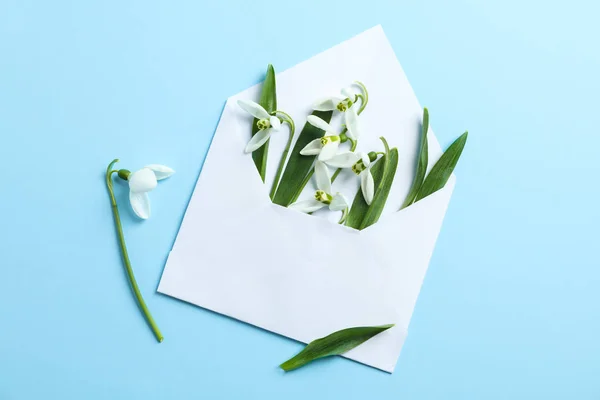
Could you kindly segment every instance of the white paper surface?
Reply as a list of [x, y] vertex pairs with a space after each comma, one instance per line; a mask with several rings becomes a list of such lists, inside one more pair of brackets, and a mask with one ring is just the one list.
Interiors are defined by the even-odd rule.
[[[343, 328], [394, 323], [394, 327], [347, 353], [346, 357], [391, 373], [398, 359], [415, 305], [455, 182], [453, 176], [444, 189], [402, 211], [397, 211], [409, 190], [415, 171], [422, 109], [381, 27], [377, 26], [298, 65], [277, 75], [278, 108], [287, 112], [294, 118], [299, 133], [311, 111], [310, 106], [316, 99], [338, 91], [356, 80], [363, 82], [369, 90], [370, 102], [360, 118], [362, 129], [359, 150], [384, 151], [378, 136], [385, 136], [392, 147], [398, 147], [399, 162], [395, 180], [383, 214], [378, 223], [361, 232], [335, 224], [341, 214], [325, 211], [310, 216], [272, 204], [268, 195], [288, 133], [285, 128], [273, 135], [269, 152], [267, 183], [263, 184], [250, 156], [242, 152], [250, 136], [252, 118], [236, 105], [238, 99], [259, 99], [261, 85], [257, 85], [228, 99], [176, 241], [167, 262], [158, 291], [191, 303], [306, 343]], [[351, 201], [359, 186], [359, 180], [349, 172], [343, 172], [334, 184], [334, 190], [344, 193]], [[429, 136], [430, 166], [440, 157], [441, 150], [430, 129]], [[310, 183], [299, 199], [312, 196], [315, 189]], [[341, 126], [341, 116], [333, 114], [332, 125]], [[291, 355], [282, 353], [281, 362]]]

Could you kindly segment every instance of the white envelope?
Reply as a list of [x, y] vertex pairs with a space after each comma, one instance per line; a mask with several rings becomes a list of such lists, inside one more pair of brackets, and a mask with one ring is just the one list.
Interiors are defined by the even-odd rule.
[[[338, 225], [339, 212], [325, 211], [307, 215], [271, 203], [268, 194], [288, 134], [286, 126], [272, 136], [268, 160], [267, 183], [263, 185], [251, 157], [242, 151], [250, 137], [252, 118], [237, 106], [237, 99], [259, 100], [261, 87], [260, 83], [228, 99], [204, 165], [158, 288], [160, 292], [305, 343], [344, 328], [395, 323], [395, 327], [382, 333], [347, 353], [346, 357], [388, 372], [393, 371], [405, 339], [412, 314], [454, 186], [455, 178], [451, 178], [445, 188], [402, 211], [398, 211], [412, 183], [416, 164], [422, 109], [381, 27], [377, 26], [277, 75], [278, 108], [292, 115], [300, 132], [315, 100], [359, 80], [369, 89], [370, 100], [360, 119], [362, 130], [359, 149], [384, 151], [378, 136], [384, 136], [399, 152], [398, 170], [384, 211], [378, 223], [362, 231]], [[352, 200], [359, 187], [358, 178], [348, 171], [341, 174], [332, 187]], [[440, 147], [431, 130], [428, 135], [431, 166], [441, 155]], [[315, 189], [311, 182], [299, 199], [312, 196]], [[341, 125], [340, 116], [333, 115], [332, 124]], [[282, 362], [293, 354], [281, 354]]]

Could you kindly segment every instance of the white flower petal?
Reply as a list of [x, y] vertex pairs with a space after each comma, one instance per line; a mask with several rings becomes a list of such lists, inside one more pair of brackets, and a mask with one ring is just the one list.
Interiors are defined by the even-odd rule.
[[157, 185], [157, 179], [155, 173], [151, 169], [147, 168], [143, 168], [131, 174], [128, 179], [130, 191], [134, 192], [139, 193], [147, 192], [153, 190]]
[[277, 131], [278, 130], [279, 130], [281, 126], [281, 122], [279, 118], [275, 116], [271, 116], [270, 119], [270, 123], [272, 128]]
[[130, 203], [132, 207], [135, 214], [139, 217], [143, 219], [148, 219], [150, 216], [150, 206], [149, 197], [146, 192], [136, 192], [130, 191], [129, 197], [130, 199]]
[[238, 100], [238, 105], [245, 111], [249, 113], [258, 119], [270, 119], [270, 116], [266, 110], [259, 104], [252, 101], [246, 100]]
[[352, 107], [344, 113], [345, 123], [348, 130], [348, 136], [354, 140], [358, 139], [360, 134], [359, 129], [360, 131], [359, 125], [358, 118], [356, 110], [356, 107]]
[[157, 180], [161, 180], [165, 179], [169, 177], [175, 173], [175, 171], [169, 167], [163, 165], [155, 164], [150, 164], [152, 165], [148, 165], [144, 168], [147, 168], [153, 171], [155, 175]]
[[336, 168], [351, 168], [360, 158], [358, 154], [349, 151], [343, 152], [338, 154], [326, 161], [327, 165]]
[[339, 98], [335, 96], [329, 96], [331, 97], [322, 98], [316, 101], [312, 106], [313, 110], [322, 111], [329, 111], [336, 110], [337, 106], [337, 105], [342, 99]]
[[311, 115], [307, 117], [308, 124], [309, 123], [314, 126], [325, 131], [326, 132], [332, 133], [335, 135], [336, 133], [332, 126], [319, 117], [318, 117], [314, 115]]
[[256, 150], [266, 143], [266, 141], [270, 138], [272, 131], [271, 129], [264, 129], [266, 130], [261, 130], [256, 133], [251, 139], [248, 143], [245, 149], [245, 153], [250, 153]]
[[356, 97], [353, 91], [348, 87], [345, 88], [343, 88], [341, 92], [343, 94], [345, 98], [349, 98], [353, 103]]
[[360, 173], [361, 184], [361, 188], [363, 196], [367, 204], [369, 205], [372, 203], [374, 195], [374, 180], [371, 173], [370, 168], [367, 169]]
[[329, 171], [327, 166], [322, 162], [317, 160], [314, 167], [316, 184], [317, 188], [327, 193], [331, 193], [331, 179], [329, 175]]
[[307, 200], [298, 202], [291, 204], [288, 208], [302, 212], [309, 213], [313, 212], [325, 207], [325, 204], [320, 202], [314, 199]]
[[348, 202], [344, 195], [340, 193], [337, 193], [333, 198], [333, 199], [329, 206], [329, 209], [333, 211], [340, 211], [345, 209], [348, 208]]
[[318, 160], [322, 161], [326, 161], [334, 157], [336, 154], [339, 147], [340, 141], [338, 140], [336, 141], [330, 142], [323, 146], [320, 153], [319, 152]]
[[366, 167], [369, 167], [371, 163], [370, 159], [367, 153], [362, 153], [361, 156], [361, 160], [363, 161], [363, 165]]
[[300, 152], [301, 155], [309, 156], [312, 155], [316, 155], [320, 153], [323, 147], [323, 146], [320, 139], [315, 139], [307, 144]]

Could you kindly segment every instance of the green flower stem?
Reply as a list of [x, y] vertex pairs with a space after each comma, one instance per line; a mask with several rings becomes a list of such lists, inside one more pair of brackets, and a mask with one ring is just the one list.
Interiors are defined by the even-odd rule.
[[338, 223], [339, 224], [343, 225], [347, 218], [348, 214], [348, 208], [346, 208], [342, 210], [342, 214], [341, 218]]
[[121, 222], [116, 200], [114, 195], [112, 179], [112, 174], [119, 172], [112, 169], [113, 165], [119, 161], [118, 159], [114, 159], [108, 166], [106, 174], [106, 182], [110, 197], [113, 214], [118, 237], [122, 255], [128, 278], [132, 289], [137, 300], [138, 304], [142, 311], [158, 342], [163, 342], [163, 336], [155, 322], [144, 300], [137, 284], [129, 258], [126, 246]]
[[360, 115], [365, 108], [368, 103], [369, 99], [369, 96], [368, 91], [363, 83], [359, 82], [360, 81], [355, 81], [355, 84], [358, 85], [361, 89], [363, 93], [358, 95], [357, 96], [361, 99], [362, 103], [360, 109], [359, 107], [358, 115]]
[[[342, 168], [338, 168], [333, 175], [331, 179], [331, 183], [333, 183], [341, 172], [342, 170]], [[351, 150], [353, 153], [356, 149], [357, 145], [357, 141], [350, 138], [349, 139], [350, 143], [351, 141]], [[346, 129], [344, 129], [343, 133], [346, 132]]]
[[287, 122], [290, 126], [290, 131], [288, 140], [285, 148], [282, 154], [275, 178], [273, 182], [271, 190], [270, 195], [271, 200], [273, 200], [286, 162], [288, 157], [289, 150], [291, 146], [295, 132], [295, 125], [293, 120], [290, 115], [282, 111], [277, 110], [272, 113], [274, 115], [280, 114], [283, 115], [284, 122]]

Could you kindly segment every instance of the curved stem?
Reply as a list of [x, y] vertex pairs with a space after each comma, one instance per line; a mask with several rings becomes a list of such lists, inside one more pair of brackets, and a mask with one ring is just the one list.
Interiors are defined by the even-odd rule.
[[331, 179], [331, 183], [333, 183], [341, 172], [342, 170], [342, 168], [338, 168], [334, 173]]
[[275, 178], [273, 182], [270, 194], [270, 199], [273, 200], [283, 171], [284, 166], [287, 160], [289, 151], [295, 134], [295, 125], [293, 120], [290, 115], [282, 111], [277, 110], [272, 114], [276, 115], [278, 113], [284, 116], [284, 122], [287, 122], [290, 126], [290, 131], [288, 140], [285, 148], [282, 154]]
[[112, 179], [112, 174], [118, 171], [111, 170], [114, 164], [120, 160], [115, 159], [108, 166], [106, 174], [106, 182], [109, 193], [114, 219], [123, 260], [130, 284], [136, 298], [138, 304], [142, 311], [158, 342], [163, 342], [163, 336], [155, 322], [144, 300], [137, 284], [129, 258], [126, 246], [121, 222], [116, 200], [114, 195]]
[[383, 136], [379, 139], [384, 143], [385, 153], [383, 154], [388, 155], [390, 150], [386, 139]]
[[358, 85], [363, 93], [362, 95], [356, 95], [361, 97], [361, 106], [358, 111], [357, 113], [359, 116], [366, 107], [369, 100], [369, 96], [368, 91], [363, 83], [359, 81], [355, 81], [355, 84]]
[[345, 220], [346, 221], [348, 214], [348, 208], [346, 208], [342, 210], [342, 216], [338, 223], [339, 224], [344, 224]]

